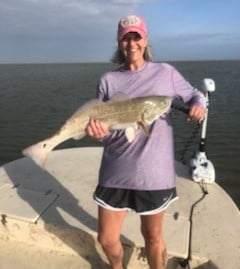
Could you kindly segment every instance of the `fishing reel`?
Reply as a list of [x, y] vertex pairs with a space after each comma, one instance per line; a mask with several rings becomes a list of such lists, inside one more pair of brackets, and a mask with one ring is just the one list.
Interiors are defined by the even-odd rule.
[[209, 98], [209, 94], [215, 91], [215, 84], [214, 80], [207, 78], [206, 77], [203, 81], [203, 86], [202, 88], [204, 92], [207, 104], [206, 113], [202, 123], [201, 137], [199, 147], [199, 151], [195, 154], [194, 158], [190, 160], [190, 166], [192, 179], [196, 182], [214, 183], [215, 179], [215, 169], [213, 163], [209, 160], [207, 158], [205, 148], [206, 136], [207, 124], [208, 116]]

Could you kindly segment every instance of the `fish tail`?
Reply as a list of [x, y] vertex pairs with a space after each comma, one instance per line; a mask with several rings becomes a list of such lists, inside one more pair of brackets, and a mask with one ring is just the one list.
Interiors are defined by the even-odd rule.
[[49, 146], [46, 140], [33, 145], [26, 148], [22, 151], [23, 155], [24, 155], [31, 158], [35, 163], [41, 167], [43, 167], [45, 163], [50, 152], [52, 151], [53, 147]]

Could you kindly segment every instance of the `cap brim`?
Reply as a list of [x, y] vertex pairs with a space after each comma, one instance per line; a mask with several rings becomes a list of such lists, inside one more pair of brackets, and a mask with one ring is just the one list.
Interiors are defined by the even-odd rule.
[[118, 36], [118, 40], [121, 40], [127, 33], [134, 32], [138, 33], [142, 38], [146, 37], [146, 33], [145, 32], [140, 30], [139, 28], [132, 27], [128, 29], [126, 29], [119, 34]]

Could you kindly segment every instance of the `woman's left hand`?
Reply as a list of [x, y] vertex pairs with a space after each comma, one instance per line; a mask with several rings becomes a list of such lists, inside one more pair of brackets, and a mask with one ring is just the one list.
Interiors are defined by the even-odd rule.
[[205, 115], [205, 110], [202, 106], [194, 104], [190, 107], [187, 120], [190, 121], [199, 121], [203, 120], [203, 119]]
[[86, 131], [89, 136], [98, 140], [102, 140], [103, 139], [107, 136], [108, 136], [110, 132], [109, 131], [108, 127], [102, 122], [96, 119], [90, 119], [90, 120], [87, 126]]

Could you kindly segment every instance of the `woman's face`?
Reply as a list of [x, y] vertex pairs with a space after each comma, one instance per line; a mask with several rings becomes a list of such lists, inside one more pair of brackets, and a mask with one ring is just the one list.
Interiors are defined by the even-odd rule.
[[123, 36], [123, 37], [119, 42], [119, 46], [122, 53], [128, 65], [134, 64], [141, 65], [144, 61], [144, 56], [145, 49], [147, 45], [147, 38], [142, 38], [138, 33], [134, 32], [130, 32]]

